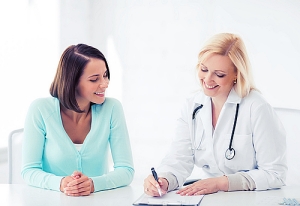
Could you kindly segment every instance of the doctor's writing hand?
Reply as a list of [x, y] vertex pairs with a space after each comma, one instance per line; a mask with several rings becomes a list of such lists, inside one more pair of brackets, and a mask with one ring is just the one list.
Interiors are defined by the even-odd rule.
[[228, 191], [228, 180], [226, 176], [220, 176], [222, 177], [211, 178], [200, 180], [177, 191], [177, 194], [189, 196], [194, 195], [201, 195], [214, 193], [220, 191]]
[[82, 173], [77, 171], [76, 171], [70, 176], [68, 176], [62, 179], [61, 184], [60, 190], [66, 194], [66, 195], [73, 196], [84, 196], [89, 195], [94, 192], [94, 185], [92, 179], [89, 178]]
[[160, 196], [158, 190], [158, 188], [160, 188], [163, 195], [167, 193], [168, 185], [169, 184], [167, 180], [164, 178], [159, 177], [158, 180], [158, 182], [154, 179], [153, 175], [149, 175], [144, 181], [144, 190], [147, 195], [154, 196]]

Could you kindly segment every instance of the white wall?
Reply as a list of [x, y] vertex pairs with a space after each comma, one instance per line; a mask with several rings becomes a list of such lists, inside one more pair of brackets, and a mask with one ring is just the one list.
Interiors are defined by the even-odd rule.
[[[88, 1], [72, 0], [42, 2], [35, 0], [31, 0], [29, 13], [17, 12], [18, 7], [10, 5], [8, 9], [14, 12], [8, 14], [10, 21], [15, 14], [24, 15], [6, 25], [7, 37], [14, 36], [8, 41], [0, 36], [1, 45], [5, 45], [1, 52], [1, 108], [3, 109], [1, 121], [1, 140], [13, 128], [22, 126], [29, 102], [39, 96], [47, 96], [49, 86], [52, 80], [61, 53], [69, 44], [86, 43], [98, 48], [106, 55], [111, 71], [111, 82], [108, 94], [121, 100], [125, 111], [132, 144], [136, 169], [136, 177], [141, 178], [150, 172], [150, 168], [159, 164], [174, 133], [174, 128], [181, 104], [185, 97], [198, 88], [195, 72], [198, 53], [204, 41], [212, 35], [219, 32], [232, 32], [240, 34], [244, 39], [252, 64], [257, 86], [273, 106], [290, 107], [300, 109], [300, 101], [298, 89], [300, 88], [300, 30], [299, 26], [300, 16], [300, 1], [296, 0], [277, 1], [271, 0], [258, 1], [260, 0], [244, 1], [234, 0], [222, 1], [188, 0], [184, 1], [174, 0], [132, 0]], [[24, 27], [24, 22], [27, 17], [27, 23]]]
[[7, 138], [10, 131], [23, 127], [24, 121], [28, 106], [33, 99], [44, 96], [48, 96], [50, 84], [55, 73], [56, 67], [60, 53], [58, 46], [60, 42], [58, 26], [59, 26], [59, 15], [58, 3], [55, 1], [33, 1], [15, 0], [13, 1], [0, 1], [0, 23], [1, 27], [0, 38], [0, 68], [1, 72], [0, 79], [0, 93], [1, 97], [0, 104], [1, 111], [0, 126], [0, 148], [7, 145]]
[[112, 65], [116, 59], [120, 63], [112, 68], [112, 80], [122, 72], [122, 100], [125, 110], [131, 137], [138, 178], [148, 172], [151, 166], [156, 166], [164, 155], [166, 151], [166, 147], [174, 134], [175, 121], [178, 115], [181, 103], [185, 97], [199, 88], [195, 77], [195, 68], [198, 53], [204, 41], [212, 35], [219, 32], [232, 32], [240, 34], [243, 38], [247, 47], [253, 68], [257, 86], [273, 106], [290, 107], [300, 109], [300, 99], [297, 90], [300, 86], [300, 63], [298, 59], [300, 52], [300, 36], [299, 19], [300, 1], [275, 1], [271, 0], [263, 1], [240, 1], [236, 0], [226, 1], [136, 1], [113, 0], [108, 2], [100, 1], [94, 1], [92, 5], [92, 32], [91, 41], [106, 53], [109, 58], [113, 46], [114, 58], [108, 60]]

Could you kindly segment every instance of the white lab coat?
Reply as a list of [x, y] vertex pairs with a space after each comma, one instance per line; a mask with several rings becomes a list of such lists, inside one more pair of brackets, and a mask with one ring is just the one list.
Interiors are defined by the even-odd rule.
[[[201, 92], [197, 93], [194, 97], [187, 99], [178, 120], [176, 135], [171, 145], [169, 153], [163, 160], [158, 169], [159, 173], [166, 172], [170, 172], [176, 176], [179, 186], [181, 186], [191, 173], [195, 165], [203, 170], [204, 176], [200, 176], [199, 178], [215, 177], [240, 172], [246, 172], [254, 181], [256, 186], [256, 190], [264, 190], [274, 188], [279, 188], [284, 185], [287, 171], [286, 154], [286, 137], [284, 128], [273, 109], [264, 99], [258, 91], [251, 91], [249, 95], [243, 98], [239, 97], [233, 88], [232, 89], [222, 109], [216, 126], [214, 132], [212, 125], [212, 116], [211, 101], [210, 97], [206, 96]], [[236, 152], [235, 157], [231, 160], [225, 159], [225, 152], [229, 146], [231, 134], [233, 126], [237, 103], [240, 103], [235, 133], [232, 145]], [[192, 126], [192, 115], [194, 108], [201, 104], [204, 106], [196, 113], [195, 132], [195, 145], [198, 145], [203, 137], [202, 142], [193, 155]]]

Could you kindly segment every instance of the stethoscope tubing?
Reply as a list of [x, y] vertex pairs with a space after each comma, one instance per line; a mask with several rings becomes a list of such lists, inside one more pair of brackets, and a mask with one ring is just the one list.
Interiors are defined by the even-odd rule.
[[230, 142], [229, 146], [229, 150], [233, 149], [232, 148], [232, 144], [235, 131], [237, 120], [239, 108], [239, 104], [237, 104], [236, 109], [235, 117], [232, 131]]
[[195, 148], [193, 149], [192, 147], [193, 153], [194, 155], [194, 150], [199, 148], [202, 142], [203, 137], [201, 137], [201, 141], [199, 142], [198, 147], [196, 147], [195, 132], [195, 121], [196, 123], [195, 119], [196, 113], [203, 107], [202, 103], [201, 105], [197, 106], [194, 110], [192, 114], [192, 134], [193, 140], [192, 144], [194, 144], [191, 146]]
[[[229, 146], [227, 150], [225, 151], [225, 155], [226, 159], [230, 160], [234, 158], [235, 154], [235, 151], [233, 147], [232, 146], [233, 139], [237, 122], [239, 108], [239, 104], [237, 104], [236, 109], [235, 115], [234, 122], [231, 135]], [[197, 113], [203, 106], [202, 104], [198, 106], [194, 109], [194, 110], [192, 114], [192, 133], [193, 139], [192, 146], [193, 154], [194, 156], [194, 150], [197, 150], [200, 146], [202, 142], [203, 138], [203, 136], [202, 135], [201, 140], [198, 145], [199, 146], [194, 145], [196, 144], [195, 129], [195, 122], [196, 122], [195, 118]]]

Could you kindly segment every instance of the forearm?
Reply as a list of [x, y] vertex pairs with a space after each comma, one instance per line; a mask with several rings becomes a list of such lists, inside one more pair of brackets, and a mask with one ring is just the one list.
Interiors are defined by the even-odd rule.
[[228, 191], [246, 190], [255, 190], [256, 186], [254, 181], [248, 174], [240, 172], [241, 173], [238, 173], [227, 175], [229, 185], [228, 186]]
[[113, 171], [108, 173], [101, 176], [93, 177], [89, 177], [93, 180], [94, 186], [94, 192], [96, 192], [111, 189], [120, 187], [128, 185], [132, 182], [134, 174], [134, 169], [130, 167], [124, 168], [126, 167], [122, 168], [118, 168]]
[[37, 169], [28, 168], [24, 168], [21, 173], [23, 178], [26, 183], [32, 186], [38, 187], [40, 188], [47, 189], [51, 190], [60, 191], [60, 183], [63, 176], [57, 176], [53, 174], [44, 172], [44, 171]]

